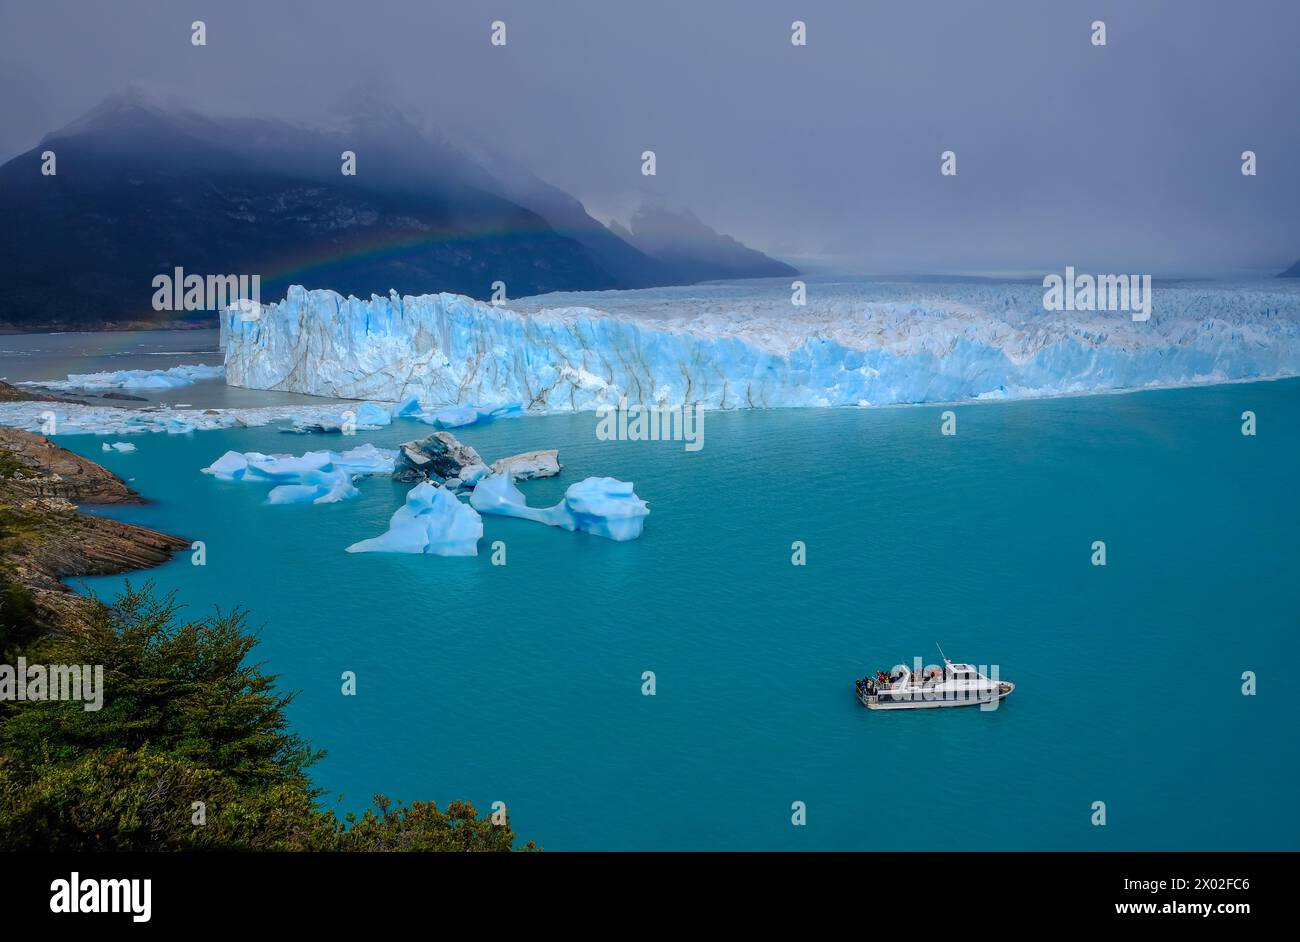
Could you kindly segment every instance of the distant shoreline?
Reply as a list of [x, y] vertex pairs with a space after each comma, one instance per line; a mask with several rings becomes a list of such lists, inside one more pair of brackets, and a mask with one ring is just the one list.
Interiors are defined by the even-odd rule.
[[112, 323], [102, 323], [98, 326], [45, 324], [39, 325], [19, 325], [8, 323], [0, 323], [0, 336], [11, 336], [41, 334], [100, 333], [109, 333], [139, 331], [161, 331], [218, 329], [220, 320], [215, 316], [211, 320], [197, 321], [188, 321], [164, 324], [143, 321]]

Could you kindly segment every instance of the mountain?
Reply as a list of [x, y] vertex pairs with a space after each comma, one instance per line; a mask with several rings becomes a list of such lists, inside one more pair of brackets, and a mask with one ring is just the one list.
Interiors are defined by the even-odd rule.
[[673, 210], [663, 206], [647, 205], [636, 211], [626, 227], [613, 222], [609, 229], [630, 245], [667, 266], [673, 271], [677, 283], [687, 284], [707, 280], [790, 276], [798, 274], [797, 270], [710, 228], [687, 209]]
[[[0, 285], [0, 319], [27, 325], [73, 326], [177, 319], [152, 310], [153, 278], [179, 266], [193, 274], [260, 275], [263, 300], [279, 298], [293, 282], [358, 294], [444, 290], [486, 298], [494, 281], [504, 281], [511, 296], [563, 289], [616, 286], [579, 244], [555, 233], [537, 214], [469, 184], [454, 166], [440, 176], [438, 162], [420, 165], [413, 131], [383, 115], [352, 126], [317, 130], [257, 119], [214, 120], [188, 112], [164, 108], [133, 92], [111, 97], [93, 111], [0, 168], [0, 216], [20, 222], [0, 230], [0, 268], [9, 274]], [[340, 174], [340, 153], [356, 151], [359, 171], [354, 178]], [[57, 176], [41, 176], [41, 152], [57, 154]]]
[[1278, 277], [1293, 277], [1300, 278], [1300, 260], [1299, 260], [1284, 272], [1280, 273]]
[[[662, 238], [652, 251], [631, 244], [590, 216], [579, 201], [503, 157], [474, 152], [413, 125], [400, 111], [375, 96], [357, 95], [327, 124], [317, 128], [266, 118], [213, 118], [129, 89], [110, 96], [78, 120], [46, 136], [38, 146], [0, 166], [0, 215], [13, 222], [0, 232], [0, 329], [55, 329], [212, 323], [214, 311], [154, 312], [154, 278], [182, 267], [187, 275], [260, 275], [262, 301], [278, 300], [292, 283], [357, 295], [454, 292], [483, 300], [501, 280], [510, 297], [560, 291], [640, 287], [746, 275], [707, 239], [694, 239], [663, 254]], [[57, 156], [57, 175], [42, 176], [42, 154], [49, 149]], [[356, 176], [340, 174], [342, 152], [356, 153]], [[696, 222], [708, 235], [768, 261]]]
[[557, 232], [581, 244], [596, 262], [616, 280], [620, 288], [637, 288], [688, 283], [671, 265], [649, 255], [632, 245], [588, 214], [582, 203], [566, 192], [548, 183], [506, 156], [479, 148], [472, 153], [475, 161], [490, 178], [496, 192], [544, 217]]

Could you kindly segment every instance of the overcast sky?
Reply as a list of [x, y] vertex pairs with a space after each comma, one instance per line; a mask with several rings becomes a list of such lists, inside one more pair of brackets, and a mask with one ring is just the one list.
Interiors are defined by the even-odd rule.
[[[577, 196], [599, 217], [622, 216], [645, 192], [691, 208], [706, 222], [768, 252], [868, 271], [1043, 271], [1072, 265], [1097, 271], [1179, 273], [1280, 269], [1300, 257], [1300, 2], [1293, 0], [633, 0], [114, 0], [104, 3], [0, 0], [0, 158], [11, 158], [129, 82], [181, 97], [204, 109], [316, 119], [358, 82], [390, 90], [396, 103], [443, 127], [465, 129]], [[641, 177], [640, 154], [650, 148], [658, 155], [657, 177]], [[789, 28], [796, 18], [807, 23], [808, 46], [792, 47]], [[489, 45], [490, 22], [507, 23], [507, 46]], [[1258, 153], [1258, 177], [1240, 174], [1243, 150]], [[191, 46], [190, 23], [207, 22], [208, 46]], [[957, 153], [957, 177], [939, 175], [943, 150]], [[1106, 21], [1107, 46], [1091, 46], [1091, 22]]]

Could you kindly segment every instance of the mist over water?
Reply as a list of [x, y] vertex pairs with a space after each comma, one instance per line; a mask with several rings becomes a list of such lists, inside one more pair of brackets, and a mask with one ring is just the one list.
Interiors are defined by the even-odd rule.
[[[107, 93], [134, 81], [163, 99], [175, 96], [202, 110], [329, 123], [360, 88], [457, 142], [478, 141], [575, 195], [600, 219], [622, 219], [648, 198], [683, 206], [750, 245], [813, 266], [827, 263], [872, 272], [1041, 271], [1063, 266], [1182, 275], [1248, 270], [1274, 275], [1300, 255], [1300, 127], [1294, 119], [1300, 64], [1293, 47], [1300, 7], [1287, 0], [1228, 5], [1210, 0], [1099, 0], [817, 4], [800, 11], [776, 0], [667, 1], [646, 6], [570, 0], [559, 6], [504, 0], [493, 6], [378, 0], [360, 7], [347, 0], [318, 0], [310, 8], [234, 0], [212, 10], [165, 14], [150, 0], [122, 0], [107, 7], [54, 0], [8, 7], [0, 31], [0, 75], [6, 87], [0, 158], [13, 157], [93, 107]], [[189, 24], [200, 15], [207, 22], [209, 46], [191, 47]], [[1239, 155], [1248, 149], [1259, 154], [1259, 176], [1242, 178]], [[651, 179], [638, 173], [643, 150], [656, 150], [660, 171]], [[508, 45], [490, 46], [490, 23], [508, 25]], [[957, 176], [940, 177], [940, 154], [957, 154]], [[806, 22], [807, 46], [791, 46], [791, 22]], [[1091, 45], [1091, 22], [1108, 26], [1106, 47]]]

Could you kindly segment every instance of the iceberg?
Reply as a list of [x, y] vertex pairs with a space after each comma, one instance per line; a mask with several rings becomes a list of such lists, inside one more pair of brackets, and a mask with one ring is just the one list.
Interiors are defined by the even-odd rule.
[[1151, 320], [1135, 323], [1126, 312], [1044, 311], [1042, 287], [1032, 282], [974, 282], [969, 284], [865, 283], [810, 285], [807, 306], [792, 306], [788, 283], [723, 287], [725, 294], [693, 288], [546, 297], [499, 307], [454, 294], [345, 298], [332, 291], [291, 287], [284, 301], [268, 306], [255, 324], [226, 311], [220, 322], [229, 385], [359, 399], [428, 404], [519, 402], [527, 412], [589, 411], [604, 405], [702, 403], [706, 409], [855, 406], [1059, 395], [1300, 375], [1300, 292], [1295, 287], [1184, 282], [1156, 283]]
[[625, 541], [640, 538], [645, 518], [650, 512], [646, 502], [637, 497], [630, 482], [624, 482], [608, 477], [590, 477], [569, 487], [562, 502], [573, 521], [575, 529], [617, 541]]
[[57, 380], [45, 382], [25, 382], [21, 384], [59, 390], [121, 389], [160, 390], [188, 386], [197, 381], [216, 379], [224, 375], [224, 366], [193, 365], [181, 365], [161, 370], [143, 370], [137, 369], [101, 372], [85, 374], [69, 374], [66, 380]]
[[358, 407], [335, 414], [322, 414], [317, 411], [309, 412], [295, 418], [292, 431], [303, 433], [331, 433], [350, 434], [359, 429], [374, 429], [389, 426], [392, 421], [391, 409], [371, 402], [365, 402]]
[[649, 510], [645, 502], [635, 495], [632, 484], [607, 477], [590, 477], [570, 486], [561, 502], [549, 508], [531, 508], [509, 474], [495, 474], [478, 482], [470, 497], [470, 506], [483, 513], [514, 517], [574, 531], [582, 531], [617, 541], [629, 541], [640, 537]]
[[506, 406], [487, 409], [470, 406], [453, 406], [429, 412], [423, 412], [414, 416], [421, 421], [442, 429], [457, 428], [480, 423], [507, 416], [515, 416], [521, 414], [521, 407], [518, 403]]
[[514, 480], [529, 480], [537, 478], [557, 476], [563, 468], [558, 459], [558, 449], [532, 451], [500, 459], [492, 463], [488, 469], [494, 474], [506, 474]]
[[389, 411], [390, 418], [412, 418], [444, 430], [462, 427], [509, 416], [519, 416], [522, 412], [521, 404], [515, 403], [485, 408], [472, 405], [453, 405], [441, 408], [425, 409], [418, 395], [412, 394], [401, 398]]
[[397, 452], [367, 444], [346, 452], [316, 451], [299, 456], [287, 455], [267, 455], [254, 452], [244, 453], [228, 451], [202, 471], [220, 480], [270, 483], [275, 484], [265, 502], [271, 505], [308, 502], [318, 504], [331, 503], [357, 496], [359, 492], [353, 482], [354, 475], [379, 475], [392, 473]]
[[395, 405], [390, 412], [392, 418], [411, 416], [419, 414], [422, 410], [418, 395], [408, 395]]
[[130, 453], [136, 451], [136, 447], [133, 443], [119, 442], [112, 443], [103, 443], [102, 447], [102, 451], [107, 452]]
[[334, 469], [353, 474], [392, 474], [396, 452], [368, 443], [351, 450], [343, 452], [323, 451], [309, 452], [301, 456], [285, 455], [267, 455], [255, 452], [243, 453], [228, 451], [202, 471], [223, 480], [266, 481], [301, 483], [295, 480], [311, 472]]
[[278, 485], [269, 492], [265, 504], [272, 505], [299, 503], [308, 503], [319, 504], [332, 503], [360, 495], [354, 484], [350, 473], [335, 469], [309, 472], [302, 476], [303, 483]]
[[364, 402], [355, 410], [354, 417], [355, 424], [360, 427], [373, 428], [385, 427], [391, 424], [392, 418], [390, 409], [370, 402]]
[[449, 490], [424, 481], [408, 491], [405, 504], [391, 516], [388, 531], [377, 537], [360, 541], [346, 548], [349, 553], [385, 552], [440, 555], [445, 556], [477, 556], [477, 542], [483, 535], [482, 518], [473, 508], [459, 500]]

